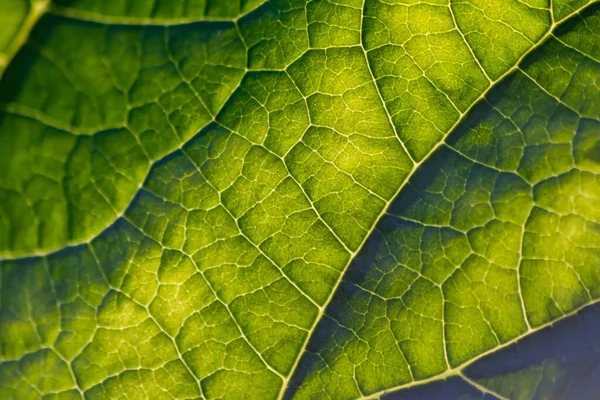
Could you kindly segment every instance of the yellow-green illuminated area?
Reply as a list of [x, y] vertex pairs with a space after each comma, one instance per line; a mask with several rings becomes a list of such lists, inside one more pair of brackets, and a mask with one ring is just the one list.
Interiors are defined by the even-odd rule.
[[361, 399], [595, 399], [600, 390], [600, 228], [600, 1], [569, 0], [0, 0], [0, 399]]

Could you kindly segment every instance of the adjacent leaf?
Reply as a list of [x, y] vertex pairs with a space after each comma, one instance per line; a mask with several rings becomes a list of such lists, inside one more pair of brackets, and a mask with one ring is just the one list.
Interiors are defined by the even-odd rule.
[[[55, 394], [61, 397], [271, 398], [289, 395], [356, 397], [435, 377], [529, 331], [596, 297], [598, 244], [596, 200], [598, 164], [597, 5], [577, 14], [587, 1], [553, 1], [551, 9], [535, 1], [402, 2], [346, 1], [197, 2], [60, 0], [43, 16], [0, 80], [0, 281], [0, 397], [21, 398]], [[311, 336], [308, 353], [298, 362]]]
[[48, 0], [3, 0], [0, 18], [0, 22], [2, 25], [2, 30], [0, 33], [0, 77], [7, 64], [9, 64], [12, 58], [22, 45], [27, 38], [29, 31], [38, 19], [40, 15], [44, 13], [48, 4]]

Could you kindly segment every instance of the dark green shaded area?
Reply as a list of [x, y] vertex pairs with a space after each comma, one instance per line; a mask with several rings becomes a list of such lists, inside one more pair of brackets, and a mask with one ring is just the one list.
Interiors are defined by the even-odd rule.
[[17, 254], [54, 249], [69, 243], [89, 239], [108, 226], [127, 206], [143, 181], [151, 164], [188, 140], [216, 114], [242, 77], [246, 58], [244, 47], [233, 25], [222, 23], [195, 24], [178, 27], [131, 27], [98, 25], [50, 16], [43, 18], [32, 33], [29, 41], [6, 71], [0, 84], [0, 146], [2, 153], [0, 184], [1, 209], [0, 246], [2, 253]]

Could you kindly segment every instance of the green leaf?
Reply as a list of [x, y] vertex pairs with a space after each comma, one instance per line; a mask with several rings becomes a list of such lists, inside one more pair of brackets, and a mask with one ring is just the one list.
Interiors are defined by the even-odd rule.
[[0, 34], [0, 78], [5, 67], [10, 63], [12, 58], [26, 40], [30, 30], [40, 16], [45, 12], [48, 5], [48, 0], [4, 0], [2, 4], [2, 13], [0, 16], [0, 22], [3, 28]]
[[[545, 43], [528, 55], [516, 70], [489, 91], [410, 178], [349, 267], [310, 342], [288, 392], [301, 399], [317, 393], [338, 399], [385, 393], [389, 388], [410, 388], [422, 381], [464, 375], [464, 369], [477, 359], [507, 345], [594, 301], [600, 296], [600, 216], [597, 205], [600, 198], [599, 174], [600, 114], [598, 49], [582, 38], [585, 30], [599, 26], [597, 5], [560, 26]], [[534, 398], [525, 393], [511, 393], [506, 398]], [[521, 378], [536, 383], [536, 376]]]
[[361, 397], [461, 374], [467, 365], [596, 300], [599, 290], [600, 221], [598, 175], [600, 171], [599, 7], [586, 1], [488, 0], [414, 2], [352, 1], [136, 1], [56, 0], [41, 17], [23, 5], [11, 20], [14, 28], [4, 41], [8, 62], [0, 86], [0, 398], [74, 397], [212, 398]]

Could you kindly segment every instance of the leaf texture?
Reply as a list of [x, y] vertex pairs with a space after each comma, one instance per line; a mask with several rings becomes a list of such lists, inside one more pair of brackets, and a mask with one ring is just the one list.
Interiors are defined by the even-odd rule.
[[500, 381], [468, 372], [484, 357], [595, 301], [600, 290], [600, 213], [599, 209], [600, 133], [600, 7], [585, 1], [335, 1], [129, 1], [59, 0], [39, 19], [14, 13], [14, 32], [4, 47], [17, 49], [0, 80], [0, 389], [2, 398], [119, 398], [353, 398], [378, 395], [452, 377], [447, 385], [480, 395], [514, 396], [497, 388]]

